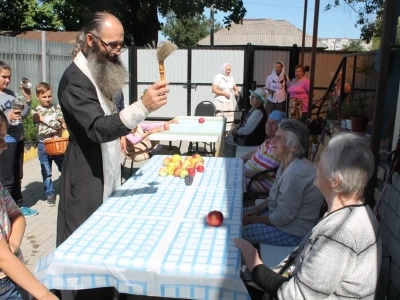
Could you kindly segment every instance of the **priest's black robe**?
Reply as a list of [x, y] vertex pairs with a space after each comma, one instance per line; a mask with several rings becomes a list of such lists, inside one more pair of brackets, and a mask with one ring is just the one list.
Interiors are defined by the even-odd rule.
[[[62, 243], [103, 204], [103, 168], [101, 147], [100, 143], [110, 142], [129, 133], [130, 129], [123, 124], [118, 114], [105, 115], [98, 99], [95, 87], [88, 77], [73, 62], [65, 71], [59, 84], [58, 97], [62, 111], [70, 136], [70, 141], [65, 154], [62, 171], [61, 182], [61, 192], [58, 210], [57, 231], [57, 247]], [[75, 299], [67, 297], [63, 295], [63, 300]]]

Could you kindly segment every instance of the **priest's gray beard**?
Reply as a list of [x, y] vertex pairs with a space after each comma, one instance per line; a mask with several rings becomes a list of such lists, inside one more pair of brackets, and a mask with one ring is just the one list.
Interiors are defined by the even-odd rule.
[[[105, 96], [111, 101], [118, 91], [122, 89], [128, 76], [128, 72], [125, 67], [122, 63], [119, 56], [116, 55], [112, 56], [113, 60], [109, 60], [104, 54], [100, 52], [99, 46], [95, 43], [93, 48], [91, 48], [87, 51], [87, 55], [88, 67], [97, 85]], [[107, 57], [111, 57], [110, 55]]]

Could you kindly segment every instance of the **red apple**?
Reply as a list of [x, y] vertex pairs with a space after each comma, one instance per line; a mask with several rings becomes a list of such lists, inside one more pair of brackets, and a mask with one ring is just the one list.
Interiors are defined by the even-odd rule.
[[202, 166], [198, 166], [196, 169], [197, 171], [201, 173], [204, 172], [204, 166], [200, 165]]
[[198, 122], [200, 123], [204, 123], [205, 121], [205, 119], [203, 118], [199, 118]]
[[193, 177], [195, 176], [196, 170], [194, 168], [190, 167], [191, 168], [187, 168], [188, 174], [188, 176]]
[[210, 212], [209, 212], [207, 216], [207, 222], [210, 226], [214, 226], [216, 227], [220, 226], [223, 222], [224, 216], [223, 218], [223, 214], [219, 211], [215, 210]]
[[170, 129], [170, 125], [168, 123], [164, 123], [163, 128], [163, 130], [169, 130]]

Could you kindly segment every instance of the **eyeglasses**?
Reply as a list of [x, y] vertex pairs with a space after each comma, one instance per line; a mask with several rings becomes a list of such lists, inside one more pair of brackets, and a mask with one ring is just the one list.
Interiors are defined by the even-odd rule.
[[105, 42], [99, 37], [98, 36], [91, 33], [90, 33], [93, 37], [97, 38], [108, 50], [111, 53], [116, 53], [120, 52], [121, 53], [127, 50], [127, 46], [124, 44], [120, 44], [114, 45], [114, 43], [111, 44], [111, 45]]

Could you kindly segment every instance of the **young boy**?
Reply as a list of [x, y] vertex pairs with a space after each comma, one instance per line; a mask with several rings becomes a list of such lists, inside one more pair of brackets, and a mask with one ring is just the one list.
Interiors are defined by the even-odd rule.
[[[20, 247], [26, 224], [25, 219], [16, 203], [14, 201], [7, 190], [0, 183], [0, 299], [7, 299], [22, 300], [22, 297], [17, 286], [18, 285], [34, 296], [36, 299], [49, 300], [53, 300], [58, 299], [41, 284], [22, 263], [23, 258]], [[5, 139], [7, 134], [8, 122], [4, 112], [0, 111], [0, 155], [7, 147]]]
[[52, 92], [49, 83], [41, 82], [36, 87], [36, 96], [39, 100], [40, 104], [37, 108], [32, 111], [33, 120], [37, 126], [38, 152], [38, 157], [40, 162], [46, 200], [48, 206], [54, 206], [56, 202], [55, 192], [52, 180], [52, 162], [55, 162], [60, 172], [61, 172], [64, 155], [56, 156], [51, 156], [47, 155], [44, 145], [44, 140], [57, 136], [62, 137], [62, 129], [65, 128], [65, 125], [60, 107], [52, 105]]
[[[18, 100], [15, 94], [8, 87], [11, 77], [11, 69], [9, 65], [2, 61], [0, 61], [0, 110], [6, 114], [9, 122], [12, 122], [8, 129], [5, 139], [7, 146], [0, 158], [0, 181], [17, 203], [22, 203], [23, 201], [21, 190], [21, 183], [23, 175], [23, 163], [24, 143], [23, 139], [24, 131], [24, 127], [22, 122], [17, 121], [24, 118], [29, 114], [31, 102], [31, 93], [30, 89], [20, 88], [25, 100], [24, 110], [17, 110], [12, 108], [12, 104]], [[25, 217], [33, 216], [37, 214], [36, 210], [25, 207], [21, 209]]]

